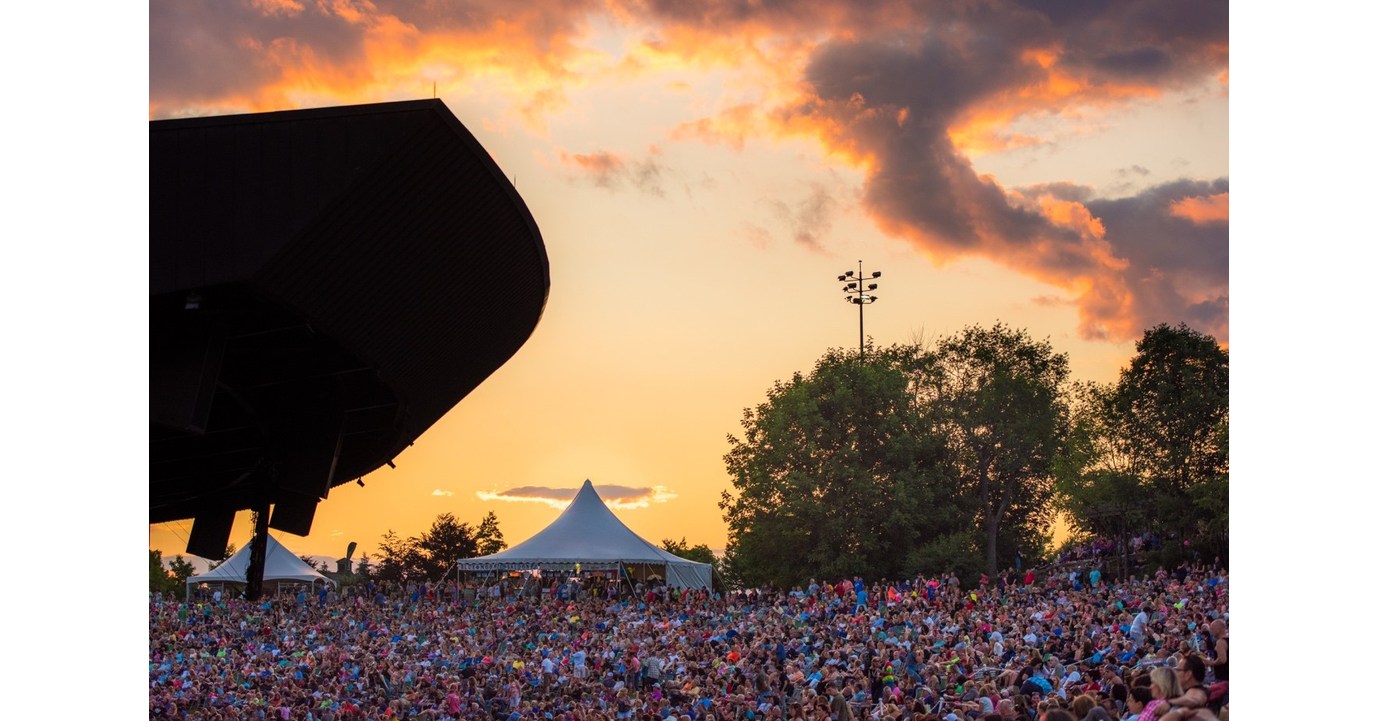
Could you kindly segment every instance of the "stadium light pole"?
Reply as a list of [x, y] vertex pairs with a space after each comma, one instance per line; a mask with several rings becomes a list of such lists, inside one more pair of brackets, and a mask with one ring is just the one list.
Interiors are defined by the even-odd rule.
[[862, 271], [862, 261], [859, 259], [857, 272], [847, 271], [843, 274], [838, 276], [837, 280], [844, 283], [843, 290], [846, 295], [844, 301], [857, 305], [859, 313], [859, 357], [864, 359], [864, 306], [875, 302], [877, 298], [872, 292], [878, 288], [878, 284], [865, 282], [881, 277], [881, 272], [875, 271], [869, 276], [865, 276]]

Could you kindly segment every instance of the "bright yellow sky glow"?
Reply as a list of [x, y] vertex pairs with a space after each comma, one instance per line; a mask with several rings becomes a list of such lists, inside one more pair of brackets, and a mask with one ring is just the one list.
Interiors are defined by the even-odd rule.
[[[1024, 39], [1018, 20], [979, 27], [953, 23], [952, 36], [927, 37], [921, 14], [909, 34], [890, 26], [874, 3], [812, 3], [795, 13], [735, 18], [710, 2], [692, 19], [614, 3], [513, 14], [506, 3], [474, 2], [465, 18], [384, 3], [339, 3], [348, 13], [283, 2], [248, 4], [233, 0], [197, 13], [152, 3], [150, 116], [162, 118], [431, 97], [432, 88], [514, 181], [543, 233], [553, 278], [547, 310], [533, 337], [516, 355], [387, 467], [334, 491], [319, 507], [310, 537], [280, 537], [296, 553], [340, 558], [351, 540], [372, 556], [386, 530], [416, 536], [444, 511], [473, 524], [494, 510], [509, 545], [525, 540], [559, 514], [552, 505], [480, 497], [523, 486], [575, 489], [583, 482], [662, 490], [661, 500], [615, 513], [652, 543], [669, 537], [721, 549], [727, 536], [716, 501], [730, 485], [722, 460], [745, 407], [761, 403], [771, 382], [808, 369], [828, 347], [856, 347], [857, 309], [842, 302], [836, 275], [858, 267], [882, 271], [877, 303], [865, 310], [865, 332], [879, 344], [902, 343], [1003, 320], [1067, 353], [1076, 378], [1112, 381], [1148, 325], [1184, 322], [1228, 342], [1228, 236], [1227, 41], [1214, 18], [1178, 18], [1209, 27], [1197, 46], [1164, 29], [1135, 31], [1147, 50], [1121, 56], [1106, 46], [1122, 28], [1069, 26]], [[184, 550], [190, 522], [150, 525], [150, 546], [172, 556]], [[191, 55], [172, 40], [195, 30], [221, 39]], [[230, 540], [241, 548], [249, 537], [248, 513], [241, 513]], [[980, 32], [1012, 46], [987, 58]], [[1181, 243], [1175, 223], [1209, 236]], [[963, 64], [930, 65], [952, 55]]]

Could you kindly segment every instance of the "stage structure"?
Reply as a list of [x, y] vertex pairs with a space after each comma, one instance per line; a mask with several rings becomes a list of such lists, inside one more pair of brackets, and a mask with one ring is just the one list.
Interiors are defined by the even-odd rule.
[[[299, 535], [309, 533], [318, 503], [340, 484], [358, 482], [396, 457], [525, 344], [541, 318], [549, 292], [549, 262], [540, 232], [522, 198], [483, 147], [438, 99], [314, 109], [150, 122], [150, 523], [194, 518], [187, 553], [223, 559], [236, 511], [257, 511], [256, 539], [272, 528]], [[367, 482], [387, 483], [383, 474]]]

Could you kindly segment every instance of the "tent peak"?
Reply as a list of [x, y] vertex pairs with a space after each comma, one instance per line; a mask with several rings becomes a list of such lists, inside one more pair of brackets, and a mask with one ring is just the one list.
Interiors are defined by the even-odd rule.
[[685, 588], [709, 588], [711, 584], [711, 566], [676, 556], [640, 537], [610, 510], [597, 492], [590, 479], [586, 479], [572, 501], [558, 517], [535, 535], [512, 547], [493, 554], [462, 560], [459, 569], [469, 571], [489, 571], [497, 569], [572, 568], [581, 563], [584, 568], [619, 569], [626, 565], [650, 565], [663, 568], [667, 585]]

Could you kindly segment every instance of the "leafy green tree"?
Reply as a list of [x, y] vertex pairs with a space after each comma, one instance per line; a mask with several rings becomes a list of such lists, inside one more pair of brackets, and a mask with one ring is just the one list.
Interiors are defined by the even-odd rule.
[[[1136, 346], [1138, 351], [1115, 385], [1076, 384], [1071, 395], [1071, 432], [1057, 465], [1059, 503], [1075, 526], [1084, 533], [1118, 539], [1122, 559], [1127, 558], [1127, 538], [1152, 529], [1178, 543], [1195, 541], [1208, 551], [1224, 555], [1228, 542], [1228, 355], [1214, 339], [1184, 326], [1160, 325], [1148, 330]], [[1174, 551], [1173, 559], [1184, 557], [1180, 551]]]
[[[390, 529], [379, 544], [380, 560], [377, 569], [369, 569], [379, 580], [438, 580], [459, 560], [498, 551], [505, 547], [495, 514], [490, 511], [476, 530], [464, 522], [460, 522], [450, 513], [440, 514], [427, 531], [416, 537], [402, 538]], [[361, 560], [361, 576], [365, 563]]]
[[424, 578], [438, 579], [459, 559], [480, 555], [473, 531], [467, 523], [458, 522], [451, 513], [443, 513], [437, 517], [429, 530], [421, 535], [416, 545], [420, 553], [420, 570]]
[[1074, 383], [1069, 394], [1070, 425], [1067, 440], [1055, 464], [1058, 503], [1076, 532], [1109, 537], [1120, 533], [1128, 514], [1134, 514], [1132, 530], [1137, 533], [1144, 521], [1139, 511], [1146, 508], [1142, 476], [1142, 461], [1117, 404], [1114, 386], [1089, 382]]
[[1227, 476], [1219, 476], [1199, 482], [1187, 490], [1187, 494], [1192, 506], [1195, 525], [1192, 530], [1192, 534], [1206, 553], [1211, 553], [1226, 559], [1228, 552], [1229, 522], [1229, 484]]
[[1067, 409], [1062, 395], [1069, 373], [1067, 355], [1054, 352], [1049, 341], [1033, 341], [1027, 333], [998, 323], [991, 328], [969, 327], [954, 336], [940, 339], [934, 350], [918, 361], [913, 375], [914, 390], [922, 420], [940, 435], [945, 451], [943, 460], [958, 485], [960, 494], [976, 499], [976, 519], [984, 540], [987, 574], [996, 575], [1003, 524], [1007, 540], [1010, 521], [1028, 530], [1045, 527], [1051, 519], [1054, 463], [1067, 432]]
[[1214, 338], [1182, 324], [1174, 327], [1165, 324], [1149, 329], [1136, 345], [1137, 354], [1121, 375], [1116, 388], [1116, 408], [1127, 424], [1142, 465], [1145, 483], [1152, 492], [1152, 526], [1172, 544], [1170, 551], [1194, 542], [1195, 549], [1225, 557], [1228, 547], [1228, 393], [1229, 371], [1228, 354]]
[[963, 580], [964, 585], [970, 586], [980, 576], [984, 563], [984, 554], [976, 542], [976, 535], [966, 530], [946, 534], [927, 541], [911, 552], [907, 562], [913, 573], [919, 573], [930, 576], [934, 576], [945, 573], [953, 573]]
[[716, 566], [717, 560], [711, 549], [705, 544], [701, 543], [692, 547], [688, 545], [686, 540], [683, 536], [678, 542], [668, 538], [662, 540], [661, 548], [683, 559], [710, 564]]
[[372, 578], [374, 570], [372, 564], [372, 562], [367, 553], [362, 554], [356, 567], [356, 575], [365, 579]]
[[176, 593], [176, 582], [168, 569], [164, 566], [160, 550], [149, 549], [150, 561], [150, 582], [149, 591], [155, 593]]
[[234, 556], [239, 551], [233, 543], [229, 543], [227, 546], [224, 558], [220, 559], [209, 559], [208, 570], [213, 570], [221, 565], [230, 558]]
[[150, 549], [150, 591], [177, 594], [181, 593], [185, 587], [186, 579], [195, 574], [195, 567], [181, 555], [175, 557], [165, 565], [160, 551]]
[[489, 511], [475, 532], [474, 537], [478, 555], [488, 555], [502, 551], [506, 546], [495, 512]]
[[1121, 372], [1114, 402], [1140, 456], [1147, 481], [1162, 491], [1180, 493], [1199, 482], [1228, 476], [1228, 393], [1229, 371], [1228, 354], [1215, 339], [1181, 324], [1173, 328], [1165, 324], [1149, 329], [1136, 345], [1137, 352], [1129, 367]]
[[798, 585], [811, 577], [833, 578], [855, 574], [896, 577], [917, 540], [953, 530], [954, 519], [938, 463], [941, 449], [918, 419], [908, 371], [915, 361], [915, 349], [899, 347], [860, 354], [830, 349], [807, 376], [796, 372], [788, 382], [775, 382], [763, 404], [744, 410], [742, 438], [729, 436], [730, 451], [724, 457], [735, 493], [724, 492], [719, 503], [730, 531], [724, 564], [735, 580], [748, 584]]
[[195, 566], [181, 555], [177, 555], [169, 562], [168, 566], [176, 585], [179, 590], [184, 588], [187, 579], [194, 575], [196, 571]]
[[415, 578], [420, 573], [421, 561], [416, 537], [401, 538], [390, 528], [384, 535], [379, 544], [380, 560], [375, 575], [376, 579], [390, 581], [402, 581], [409, 577]]

